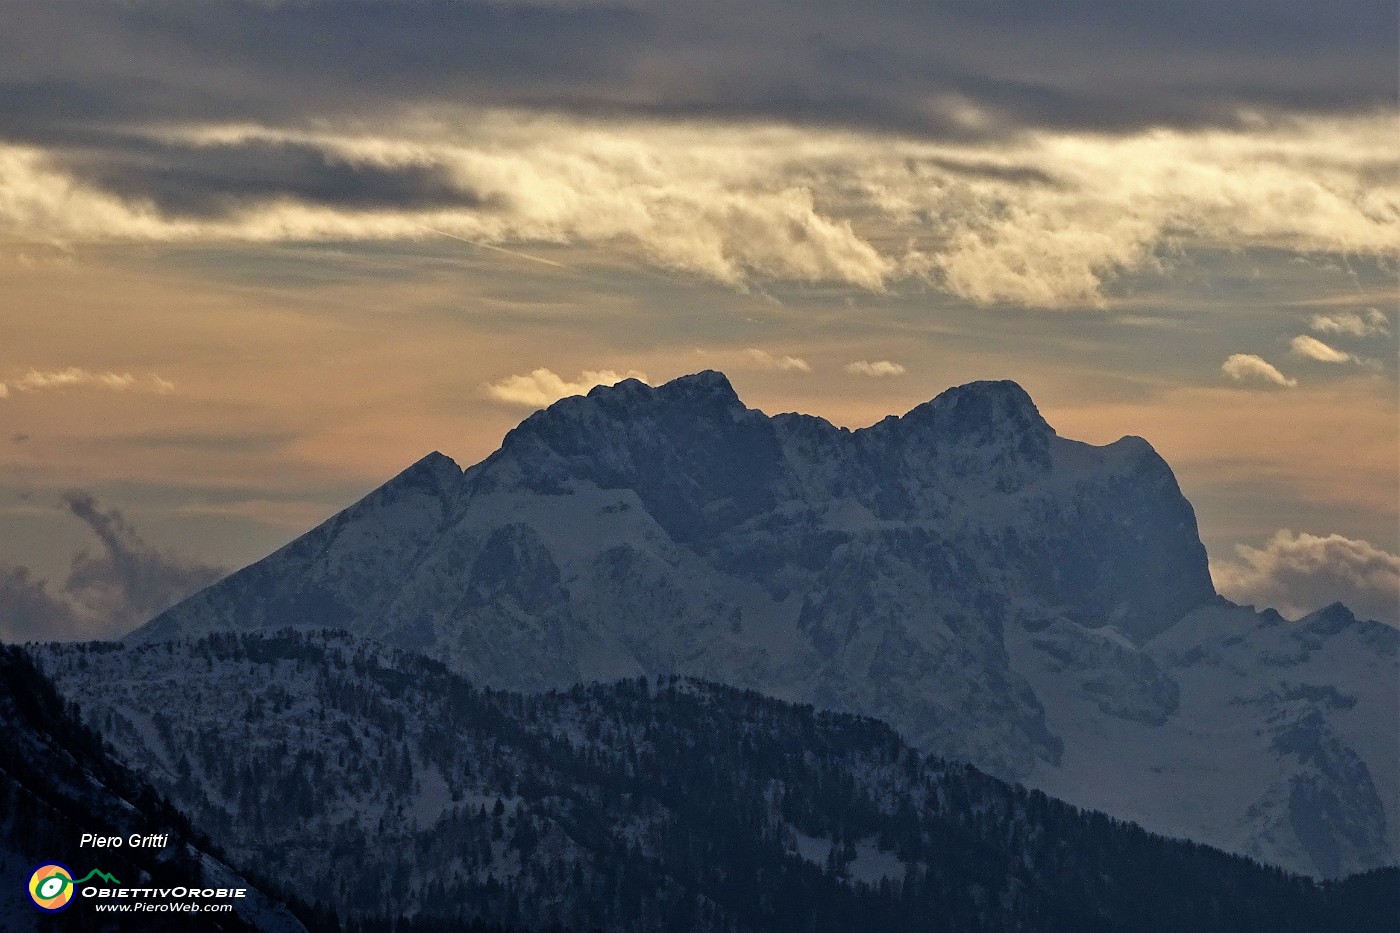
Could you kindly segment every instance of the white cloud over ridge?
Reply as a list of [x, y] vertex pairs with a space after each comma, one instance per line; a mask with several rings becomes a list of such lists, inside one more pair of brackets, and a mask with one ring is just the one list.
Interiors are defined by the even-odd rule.
[[1297, 380], [1287, 377], [1274, 366], [1257, 355], [1236, 353], [1230, 356], [1221, 366], [1222, 372], [1236, 382], [1261, 382], [1287, 388], [1297, 387]]
[[1212, 563], [1211, 569], [1218, 591], [1236, 602], [1273, 607], [1286, 616], [1295, 618], [1339, 600], [1359, 616], [1395, 624], [1400, 621], [1400, 557], [1363, 540], [1353, 540], [1337, 534], [1321, 536], [1284, 530], [1277, 531], [1261, 549], [1237, 544], [1235, 560]]
[[826, 283], [877, 292], [908, 282], [932, 283], [970, 302], [1050, 308], [1103, 305], [1116, 278], [1158, 268], [1163, 249], [1200, 245], [1383, 257], [1400, 245], [1400, 185], [1376, 167], [1400, 163], [1389, 143], [1397, 127], [1392, 115], [1286, 121], [1245, 130], [1146, 130], [1119, 137], [1038, 133], [982, 146], [866, 136], [847, 131], [765, 126], [583, 120], [496, 111], [456, 124], [406, 124], [383, 134], [294, 132], [247, 126], [168, 131], [165, 140], [218, 152], [254, 141], [310, 147], [346, 165], [431, 170], [471, 196], [473, 204], [376, 205], [272, 199], [213, 216], [169, 214], [149, 200], [115, 194], [73, 175], [33, 146], [0, 145], [0, 230], [11, 236], [43, 240], [232, 241], [422, 239], [432, 229], [486, 244], [552, 244], [624, 250], [657, 266], [743, 288], [762, 281]]
[[547, 368], [538, 368], [527, 374], [512, 375], [486, 386], [487, 395], [494, 400], [506, 404], [534, 408], [543, 408], [565, 397], [585, 394], [597, 385], [611, 386], [626, 379], [633, 378], [646, 382], [646, 374], [633, 370], [621, 375], [613, 370], [583, 371], [577, 380], [567, 380]]
[[843, 367], [845, 371], [851, 374], [872, 377], [883, 377], [903, 375], [906, 371], [905, 367], [901, 364], [886, 360], [873, 361], [859, 360], [848, 363]]

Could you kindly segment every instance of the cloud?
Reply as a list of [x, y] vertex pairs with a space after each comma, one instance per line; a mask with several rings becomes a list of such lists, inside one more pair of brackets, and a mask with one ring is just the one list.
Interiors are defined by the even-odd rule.
[[43, 372], [31, 369], [25, 375], [14, 381], [13, 386], [20, 391], [32, 391], [55, 388], [63, 388], [81, 385], [93, 385], [115, 390], [123, 390], [132, 387], [136, 382], [136, 378], [129, 373], [118, 374], [113, 372], [93, 373], [74, 367], [59, 371]]
[[111, 638], [122, 635], [187, 596], [219, 580], [227, 571], [223, 568], [185, 560], [146, 542], [118, 508], [103, 508], [90, 494], [72, 491], [63, 498], [68, 511], [85, 524], [101, 543], [98, 552], [81, 551], [74, 557], [66, 580], [57, 588], [22, 566], [0, 565], [0, 637], [7, 640]]
[[750, 348], [744, 351], [745, 358], [750, 363], [762, 369], [806, 373], [811, 372], [811, 365], [804, 359], [788, 355], [776, 356], [760, 349]]
[[1364, 337], [1390, 334], [1389, 321], [1385, 314], [1375, 308], [1369, 308], [1364, 315], [1353, 312], [1342, 312], [1330, 314], [1318, 314], [1311, 317], [1309, 324], [1312, 329], [1320, 333], [1338, 334], [1355, 337]]
[[568, 381], [546, 368], [538, 368], [526, 375], [513, 375], [486, 386], [487, 395], [495, 400], [506, 404], [537, 408], [545, 407], [565, 397], [585, 394], [594, 387], [600, 385], [610, 386], [627, 379], [633, 378], [646, 382], [646, 375], [632, 369], [623, 375], [610, 370], [594, 371], [584, 371], [576, 381]]
[[1221, 370], [1233, 380], [1240, 382], [1260, 381], [1283, 387], [1291, 388], [1297, 386], [1297, 380], [1285, 376], [1275, 367], [1257, 355], [1236, 353], [1230, 356], [1221, 366]]
[[83, 624], [76, 607], [71, 601], [54, 593], [46, 580], [36, 577], [27, 567], [12, 565], [0, 565], [0, 640], [15, 642], [34, 640], [67, 639], [83, 638]]
[[625, 251], [659, 267], [744, 288], [756, 282], [832, 283], [870, 291], [933, 285], [970, 302], [1050, 308], [1105, 306], [1122, 278], [1163, 268], [1164, 258], [1195, 246], [1391, 258], [1400, 226], [1393, 74], [1395, 11], [1374, 0], [1338, 0], [1301, 17], [1294, 2], [1036, 3], [1026, 0], [955, 4], [752, 1], [737, 16], [730, 0], [577, 2], [502, 0], [226, 0], [214, 4], [168, 0], [10, 0], [0, 47], [0, 233], [27, 242], [246, 242], [422, 239], [427, 227], [498, 249], [528, 243]]
[[[831, 283], [874, 292], [932, 285], [974, 303], [1051, 308], [1105, 306], [1118, 279], [1163, 268], [1165, 254], [1194, 246], [1388, 258], [1400, 237], [1400, 183], [1380, 168], [1400, 168], [1389, 141], [1397, 127], [1392, 114], [1280, 121], [1243, 130], [1149, 131], [1116, 137], [1036, 133], [991, 144], [869, 138], [826, 129], [676, 121], [664, 123], [479, 110], [447, 125], [389, 118], [372, 132], [358, 124], [312, 130], [250, 125], [194, 125], [158, 130], [171, 150], [299, 152], [268, 179], [243, 181], [232, 165], [226, 187], [211, 174], [188, 195], [205, 206], [176, 209], [171, 195], [140, 191], [134, 180], [108, 189], [98, 156], [72, 160], [46, 149], [0, 143], [0, 233], [44, 241], [227, 242], [422, 240], [438, 232], [484, 245], [527, 244], [621, 251], [660, 267], [746, 289], [753, 282]], [[425, 166], [467, 201], [404, 189], [373, 174], [417, 171]], [[375, 194], [348, 196], [317, 174], [321, 164], [360, 166]]]
[[872, 361], [859, 360], [848, 363], [844, 367], [845, 371], [852, 374], [873, 377], [899, 376], [907, 372], [903, 365], [886, 360]]
[[186, 596], [215, 582], [226, 573], [222, 568], [185, 561], [147, 544], [118, 509], [103, 509], [90, 494], [72, 491], [63, 498], [71, 513], [85, 523], [103, 545], [98, 553], [80, 552], [74, 559], [64, 590], [90, 611], [95, 611], [110, 630], [120, 630], [145, 621]]
[[320, 146], [308, 141], [262, 137], [187, 139], [124, 134], [101, 147], [86, 146], [75, 151], [58, 150], [49, 158], [52, 166], [114, 195], [138, 203], [149, 203], [165, 217], [208, 218], [235, 215], [251, 205], [277, 201], [291, 201], [356, 210], [486, 209], [492, 205], [465, 186], [447, 165], [428, 159], [387, 159]]
[[53, 371], [42, 371], [31, 369], [22, 376], [7, 383], [0, 383], [0, 398], [8, 397], [11, 389], [22, 392], [30, 392], [78, 387], [93, 387], [117, 391], [133, 389], [145, 389], [162, 395], [175, 391], [174, 383], [154, 373], [149, 374], [144, 381], [129, 373], [101, 372], [91, 372], [75, 366]]
[[1221, 593], [1234, 601], [1275, 608], [1285, 615], [1294, 618], [1340, 600], [1360, 616], [1395, 624], [1400, 621], [1400, 556], [1386, 551], [1366, 541], [1350, 539], [1340, 535], [1318, 536], [1284, 529], [1276, 532], [1263, 548], [1236, 545], [1236, 560], [1211, 564], [1212, 574]]
[[1340, 351], [1313, 337], [1306, 335], [1300, 335], [1293, 338], [1290, 344], [1292, 351], [1295, 355], [1325, 363], [1343, 363], [1356, 362], [1357, 358], [1350, 354]]
[[992, 0], [975, 4], [911, 4], [813, 0], [798, 7], [777, 0], [752, 0], [738, 16], [729, 0], [574, 2], [447, 0], [269, 2], [246, 0], [194, 4], [179, 1], [11, 0], [0, 47], [0, 123], [29, 138], [79, 135], [93, 125], [168, 124], [199, 119], [306, 124], [320, 118], [375, 122], [386, 113], [435, 112], [462, 100], [538, 112], [598, 113], [652, 119], [691, 117], [872, 129], [929, 137], [1011, 135], [1038, 129], [1090, 132], [1238, 125], [1263, 112], [1353, 113], [1393, 105], [1394, 9], [1374, 0], [1339, 0], [1300, 16], [1298, 4], [1271, 0], [1176, 0], [1172, 4], [1035, 3], [1030, 0]]

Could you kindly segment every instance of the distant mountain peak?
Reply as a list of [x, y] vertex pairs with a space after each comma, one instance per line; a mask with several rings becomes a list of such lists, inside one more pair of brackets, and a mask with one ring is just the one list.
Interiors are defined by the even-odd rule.
[[1335, 601], [1303, 617], [1298, 623], [1315, 632], [1327, 635], [1335, 634], [1358, 623], [1358, 619], [1352, 611], [1340, 601]]
[[1356, 618], [1354, 614], [1345, 604], [1340, 601], [1334, 601], [1316, 611], [1313, 615], [1317, 617], [1323, 617], [1331, 619], [1339, 619], [1347, 621], [1355, 621]]
[[635, 378], [624, 380], [611, 386], [599, 385], [590, 390], [586, 397], [590, 401], [610, 406], [618, 404], [630, 407], [637, 404], [664, 407], [674, 405], [723, 409], [741, 409], [745, 407], [729, 380], [721, 371], [707, 370], [681, 376], [654, 387]]
[[434, 450], [421, 458], [404, 472], [419, 471], [430, 472], [434, 474], [440, 474], [446, 472], [462, 473], [462, 469], [452, 458], [438, 451]]
[[699, 372], [678, 377], [667, 382], [656, 388], [661, 393], [676, 395], [714, 397], [738, 400], [738, 395], [725, 374], [715, 370], [704, 370]]
[[586, 395], [566, 397], [533, 414], [507, 436], [503, 449], [525, 437], [549, 436], [558, 438], [584, 427], [594, 427], [599, 418], [620, 425], [645, 425], [659, 419], [663, 422], [694, 423], [698, 414], [703, 421], [709, 415], [733, 415], [748, 411], [726, 376], [718, 371], [709, 370], [677, 378], [658, 386], [652, 386], [635, 378], [625, 379], [615, 384], [594, 386]]
[[1018, 409], [1023, 409], [1038, 414], [1033, 400], [1023, 387], [1014, 380], [1002, 379], [998, 380], [977, 380], [957, 386], [950, 387], [937, 395], [932, 401], [937, 404], [953, 405], [968, 399], [986, 400]]
[[618, 396], [639, 396], [654, 391], [654, 387], [638, 378], [627, 378], [613, 384], [601, 383], [595, 386], [586, 393], [586, 397], [596, 399], [601, 397]]
[[947, 389], [930, 401], [913, 409], [899, 421], [908, 424], [930, 424], [951, 437], [984, 440], [999, 436], [1022, 436], [1026, 434], [1053, 436], [1056, 432], [1044, 419], [1029, 394], [1016, 382], [1009, 380], [982, 380]]
[[453, 459], [438, 451], [433, 451], [406, 468], [377, 491], [381, 493], [385, 491], [400, 492], [410, 490], [418, 490], [434, 495], [443, 495], [456, 486], [462, 477], [463, 470]]

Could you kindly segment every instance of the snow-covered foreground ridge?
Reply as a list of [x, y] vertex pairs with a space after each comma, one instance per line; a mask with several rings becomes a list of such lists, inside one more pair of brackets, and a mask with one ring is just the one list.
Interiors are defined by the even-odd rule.
[[982, 382], [954, 388], [905, 414], [854, 432], [803, 414], [768, 415], [745, 407], [722, 374], [707, 371], [653, 388], [633, 380], [558, 402], [510, 431], [498, 452], [464, 471], [442, 454], [430, 454], [354, 505], [270, 556], [172, 608], [128, 638], [146, 642], [231, 630], [333, 627], [434, 656], [483, 685], [535, 689], [624, 676], [688, 674], [886, 720], [926, 751], [965, 760], [1079, 804], [1306, 872], [1332, 876], [1395, 862], [1400, 847], [1397, 631], [1334, 606], [1297, 622], [1233, 605], [1214, 594], [1193, 513], [1166, 463], [1139, 437], [1097, 447], [1058, 437], [1015, 382]]

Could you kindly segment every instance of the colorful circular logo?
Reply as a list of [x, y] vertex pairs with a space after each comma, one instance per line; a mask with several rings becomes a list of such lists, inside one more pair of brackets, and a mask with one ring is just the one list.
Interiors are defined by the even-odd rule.
[[74, 887], [71, 870], [60, 863], [47, 863], [35, 869], [29, 878], [28, 891], [31, 899], [38, 908], [47, 912], [58, 912], [69, 906], [74, 896]]

